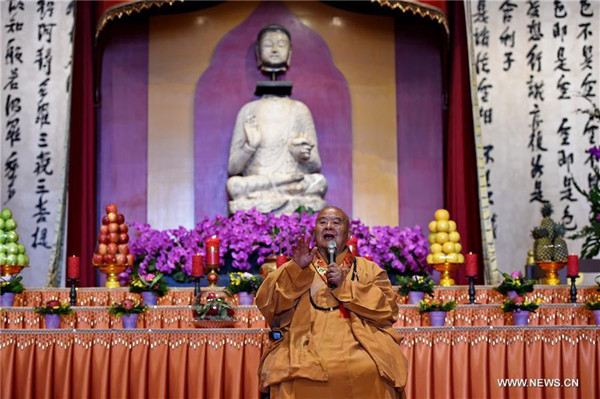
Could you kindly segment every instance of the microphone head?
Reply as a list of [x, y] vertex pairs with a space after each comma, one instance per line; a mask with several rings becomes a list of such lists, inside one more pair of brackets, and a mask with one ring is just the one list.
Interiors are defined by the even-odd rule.
[[328, 252], [331, 253], [335, 253], [336, 251], [337, 246], [335, 242], [335, 241], [332, 240], [327, 243]]

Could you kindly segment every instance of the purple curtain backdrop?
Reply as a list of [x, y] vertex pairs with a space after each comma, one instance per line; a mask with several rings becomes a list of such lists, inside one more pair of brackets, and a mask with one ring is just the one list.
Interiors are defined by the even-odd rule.
[[397, 111], [398, 175], [398, 193], [399, 225], [408, 226], [421, 225], [427, 234], [426, 227], [433, 218], [434, 211], [444, 206], [444, 180], [443, 169], [444, 165], [443, 102], [442, 67], [441, 63], [440, 34], [433, 26], [425, 24], [396, 24], [396, 77]]
[[99, 226], [101, 217], [105, 214], [105, 206], [110, 203], [117, 204], [119, 212], [125, 215], [126, 222], [134, 221], [144, 223], [147, 219], [147, 183], [148, 77], [148, 25], [146, 20], [137, 22], [132, 20], [107, 34], [101, 73], [101, 102], [100, 117], [101, 123], [98, 161], [98, 176], [99, 196], [97, 217]]
[[257, 34], [262, 27], [271, 23], [277, 23], [286, 27], [291, 33], [293, 50], [291, 68], [279, 79], [293, 81], [292, 98], [304, 102], [310, 109], [314, 117], [319, 143], [319, 150], [323, 164], [321, 172], [327, 177], [329, 188], [325, 198], [328, 203], [337, 205], [352, 215], [352, 139], [350, 95], [345, 79], [335, 66], [326, 43], [314, 32], [307, 27], [284, 5], [278, 2], [264, 2], [241, 24], [226, 35], [216, 47], [210, 66], [199, 80], [195, 97], [195, 221], [217, 214], [227, 214], [227, 195], [225, 187], [227, 179], [227, 166], [230, 142], [237, 113], [244, 104], [255, 99], [253, 95], [257, 80], [269, 80], [257, 70], [254, 52], [254, 45]]

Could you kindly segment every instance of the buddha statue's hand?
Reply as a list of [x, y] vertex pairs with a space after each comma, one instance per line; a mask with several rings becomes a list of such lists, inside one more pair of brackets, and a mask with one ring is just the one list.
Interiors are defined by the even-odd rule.
[[246, 140], [249, 147], [255, 150], [259, 147], [261, 140], [261, 135], [258, 123], [255, 115], [250, 115], [244, 123], [244, 131], [246, 136]]
[[292, 254], [294, 262], [303, 269], [307, 268], [312, 262], [317, 251], [317, 247], [310, 248], [310, 236], [302, 235], [298, 240], [295, 245], [292, 249]]
[[300, 162], [307, 161], [310, 159], [311, 151], [314, 145], [309, 142], [305, 137], [300, 136], [292, 140], [290, 144], [290, 151], [293, 156], [296, 160]]

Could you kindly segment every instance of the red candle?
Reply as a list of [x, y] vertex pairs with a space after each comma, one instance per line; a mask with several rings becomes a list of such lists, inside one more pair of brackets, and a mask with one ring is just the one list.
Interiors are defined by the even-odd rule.
[[202, 277], [204, 274], [204, 258], [202, 255], [196, 254], [192, 256], [192, 277]]
[[211, 236], [213, 237], [207, 239], [205, 243], [206, 253], [206, 263], [212, 266], [219, 265], [220, 263], [219, 250], [219, 246], [220, 240], [215, 236]]
[[281, 254], [276, 256], [276, 267], [278, 268], [280, 267], [288, 261], [286, 255]]
[[353, 236], [351, 236], [349, 240], [348, 240], [346, 244], [348, 247], [353, 256], [358, 256], [357, 238]]
[[478, 267], [477, 254], [474, 254], [470, 253], [465, 255], [465, 272], [466, 276], [471, 277], [476, 277], [478, 273]]
[[579, 272], [578, 255], [571, 254], [573, 255], [567, 255], [567, 275], [570, 277], [577, 277], [579, 274]]
[[67, 258], [67, 278], [70, 279], [79, 279], [80, 277], [80, 257], [76, 256], [72, 256]]

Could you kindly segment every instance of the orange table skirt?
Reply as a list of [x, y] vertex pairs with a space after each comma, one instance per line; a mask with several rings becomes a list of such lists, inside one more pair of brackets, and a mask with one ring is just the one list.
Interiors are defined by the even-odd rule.
[[[513, 325], [512, 313], [503, 313], [499, 305], [458, 305], [455, 311], [447, 313], [446, 326], [492, 326]], [[595, 324], [591, 311], [584, 309], [582, 304], [549, 304], [540, 306], [536, 313], [531, 314], [529, 320], [531, 325], [582, 325]], [[140, 315], [138, 322], [138, 328], [152, 328], [183, 329], [192, 327], [192, 312], [190, 306], [159, 306], [150, 308], [145, 314]], [[74, 314], [64, 317], [61, 324], [62, 328], [91, 329], [120, 329], [122, 324], [119, 318], [109, 314], [107, 307], [74, 307]], [[45, 327], [43, 317], [33, 312], [33, 308], [19, 307], [7, 308], [0, 315], [0, 327], [6, 329], [39, 329]], [[256, 306], [239, 306], [235, 308], [237, 319], [236, 328], [267, 328], [266, 321]], [[416, 326], [429, 326], [429, 314], [419, 314], [417, 305], [399, 305], [399, 317], [394, 327]]]
[[[138, 294], [130, 294], [127, 288], [109, 289], [100, 287], [96, 288], [77, 288], [77, 306], [107, 306], [116, 301], [121, 301], [127, 297], [140, 298]], [[61, 301], [69, 300], [69, 288], [32, 288], [25, 291], [21, 294], [16, 295], [14, 306], [24, 306], [28, 307], [44, 305], [47, 301], [57, 299]], [[566, 303], [570, 302], [569, 286], [565, 285], [558, 286], [536, 285], [534, 293], [525, 295], [529, 299], [541, 298], [544, 303]], [[168, 306], [182, 306], [191, 305], [194, 299], [193, 288], [183, 288], [175, 287], [170, 289], [166, 296], [159, 299], [158, 304]], [[468, 303], [468, 286], [440, 287], [434, 288], [435, 295], [444, 300], [453, 300], [463, 304]], [[501, 304], [506, 297], [495, 291], [493, 286], [476, 286], [475, 298], [477, 303], [484, 304]], [[586, 300], [592, 295], [597, 294], [596, 286], [578, 287], [578, 303]], [[406, 303], [406, 297], [398, 296], [398, 304]], [[217, 288], [223, 290], [222, 286]]]
[[[2, 398], [174, 398], [247, 399], [258, 398], [257, 365], [267, 340], [265, 330], [238, 329], [222, 330], [181, 329], [152, 331], [144, 330], [8, 330], [0, 331], [0, 363], [2, 367], [2, 384], [0, 388]], [[407, 398], [600, 398], [600, 328], [595, 326], [511, 327], [462, 327], [402, 328], [397, 330], [405, 337], [401, 344], [409, 362]], [[509, 378], [514, 379], [512, 383], [528, 384], [527, 387], [502, 387], [502, 381]]]

